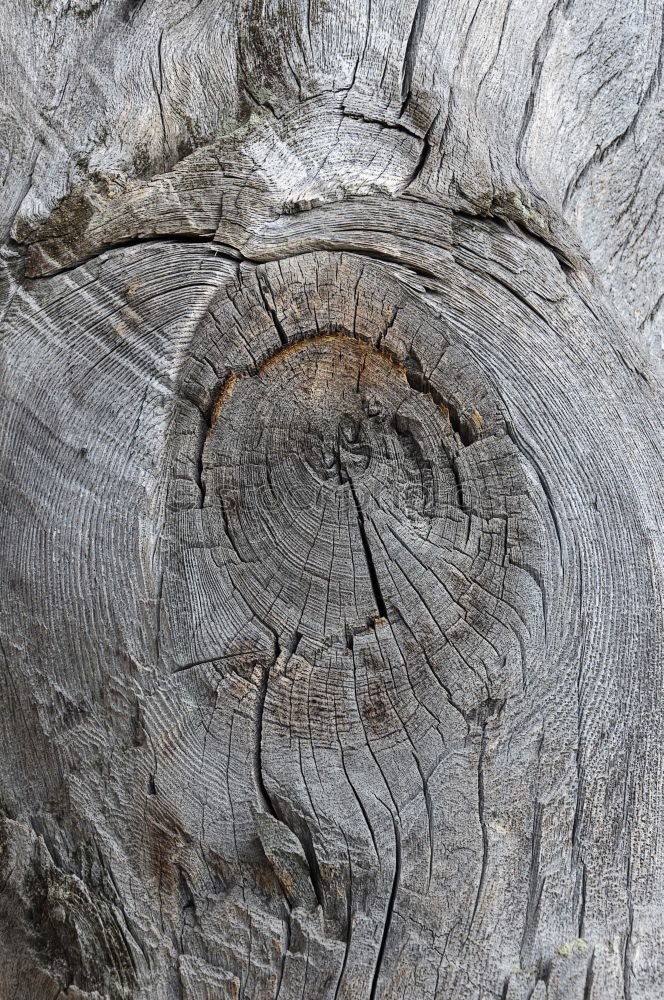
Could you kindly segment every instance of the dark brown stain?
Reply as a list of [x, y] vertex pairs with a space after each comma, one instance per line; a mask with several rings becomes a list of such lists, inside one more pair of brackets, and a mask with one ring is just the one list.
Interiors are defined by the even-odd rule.
[[238, 376], [234, 372], [230, 372], [224, 381], [217, 397], [213, 405], [210, 415], [209, 425], [206, 436], [211, 433], [223, 407], [232, 394], [239, 378], [243, 377], [242, 375]]

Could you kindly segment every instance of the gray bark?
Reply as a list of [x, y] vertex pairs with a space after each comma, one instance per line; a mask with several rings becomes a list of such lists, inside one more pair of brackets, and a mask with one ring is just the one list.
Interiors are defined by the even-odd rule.
[[615, 12], [599, 0], [252, 2], [237, 0], [19, 0], [4, 7], [1, 392], [2, 614], [0, 833], [0, 998], [42, 1000], [658, 1000], [664, 983], [663, 754], [664, 385], [661, 374], [661, 3], [626, 1]]

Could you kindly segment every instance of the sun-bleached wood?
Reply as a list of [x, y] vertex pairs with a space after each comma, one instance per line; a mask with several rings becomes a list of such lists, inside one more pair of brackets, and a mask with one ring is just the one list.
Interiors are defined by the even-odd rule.
[[0, 810], [0, 998], [66, 1000], [659, 1000], [664, 980], [662, 825], [664, 487], [658, 233], [661, 4], [630, 2], [614, 13], [597, 0], [482, 4], [442, 0], [267, 4], [192, 0], [54, 0], [37, 6], [21, 0], [4, 18], [2, 262], [2, 692]]

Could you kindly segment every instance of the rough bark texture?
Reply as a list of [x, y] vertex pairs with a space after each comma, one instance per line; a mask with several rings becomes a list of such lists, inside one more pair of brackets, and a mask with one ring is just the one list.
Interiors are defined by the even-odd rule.
[[663, 748], [664, 388], [659, 371], [662, 3], [589, 0], [344, 0], [338, 4], [297, 0], [20, 0], [4, 11], [3, 97], [1, 522], [3, 589], [0, 756], [0, 998], [42, 1000], [660, 1000], [664, 978]]

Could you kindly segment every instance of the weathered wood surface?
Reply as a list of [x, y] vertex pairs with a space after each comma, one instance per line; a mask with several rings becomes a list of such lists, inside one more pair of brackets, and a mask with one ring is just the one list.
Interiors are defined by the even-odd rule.
[[0, 998], [65, 1000], [659, 1000], [664, 988], [663, 744], [664, 390], [659, 371], [662, 4], [580, 2], [259, 3], [20, 1], [4, 17], [2, 483], [3, 650], [0, 805]]

